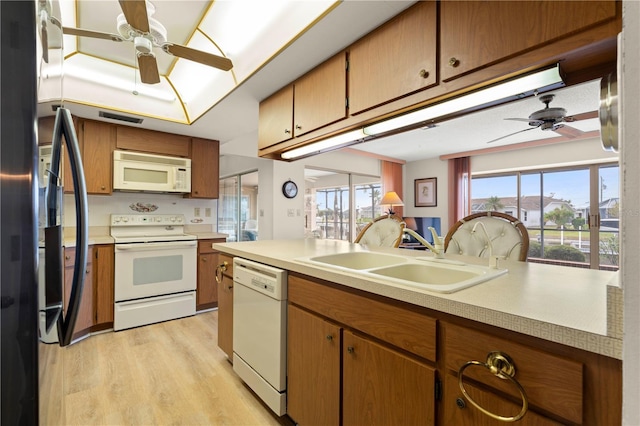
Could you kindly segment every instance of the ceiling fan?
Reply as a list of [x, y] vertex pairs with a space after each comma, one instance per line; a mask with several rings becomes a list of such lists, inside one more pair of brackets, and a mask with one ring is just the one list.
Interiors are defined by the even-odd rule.
[[[117, 17], [117, 29], [119, 34], [108, 33], [72, 27], [62, 27], [62, 33], [69, 35], [104, 39], [119, 42], [133, 42], [135, 49], [142, 83], [155, 84], [160, 82], [156, 58], [152, 47], [159, 47], [166, 53], [226, 71], [230, 70], [233, 66], [230, 59], [167, 41], [167, 32], [164, 26], [158, 21], [150, 16], [155, 12], [154, 4], [144, 0], [118, 0], [123, 13]], [[41, 37], [44, 52], [48, 51], [46, 31], [46, 26], [41, 25]], [[40, 11], [47, 9], [48, 0], [40, 0]], [[55, 18], [50, 18], [55, 25], [60, 25]]]
[[527, 118], [507, 118], [504, 120], [522, 121], [527, 122], [532, 127], [525, 129], [488, 141], [487, 143], [492, 143], [525, 131], [540, 129], [544, 131], [550, 130], [569, 138], [575, 138], [583, 134], [584, 132], [576, 128], [563, 124], [564, 123], [579, 121], [598, 117], [598, 111], [593, 111], [570, 116], [566, 116], [567, 112], [564, 108], [556, 107], [550, 107], [549, 104], [555, 99], [553, 94], [540, 96], [540, 101], [545, 104], [545, 108], [534, 112]]

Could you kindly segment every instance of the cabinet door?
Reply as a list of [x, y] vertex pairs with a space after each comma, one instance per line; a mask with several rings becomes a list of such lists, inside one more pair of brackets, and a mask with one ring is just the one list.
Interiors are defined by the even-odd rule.
[[349, 65], [349, 113], [352, 115], [437, 84], [436, 48], [437, 34], [436, 1], [422, 1], [358, 41], [350, 48]]
[[326, 61], [294, 83], [294, 136], [298, 136], [342, 119], [346, 118], [346, 53], [341, 53]]
[[589, 27], [616, 18], [616, 1], [444, 1], [440, 3], [441, 53], [441, 78], [445, 81], [538, 47]]
[[229, 359], [232, 359], [233, 349], [233, 279], [230, 275], [223, 274], [218, 289], [218, 345], [226, 354]]
[[[91, 261], [94, 249], [90, 246], [87, 258], [87, 265], [85, 271], [85, 278], [83, 290], [77, 318], [73, 333], [74, 338], [87, 333], [94, 323], [94, 293], [92, 266]], [[67, 312], [71, 291], [73, 276], [73, 267], [75, 260], [75, 248], [65, 248], [64, 253], [65, 258], [64, 287], [65, 313]]]
[[343, 425], [388, 425], [392, 424], [403, 425], [433, 425], [435, 421], [435, 369], [413, 359], [345, 330], [343, 334]]
[[[466, 400], [459, 387], [457, 377], [447, 374], [445, 379], [444, 390], [444, 425], [469, 426], [491, 426], [504, 425], [505, 422], [494, 419], [483, 413]], [[489, 391], [465, 382], [465, 389], [475, 402], [485, 409], [494, 414], [506, 417], [516, 416], [521, 410], [522, 404], [504, 399]], [[554, 426], [563, 424], [542, 416], [528, 409], [523, 418], [516, 423], [520, 426]]]
[[96, 301], [95, 299], [95, 311], [96, 325], [112, 325], [114, 313], [114, 244], [102, 245], [94, 246], [94, 252], [95, 254], [93, 263], [95, 279], [94, 280]]
[[211, 253], [199, 254], [197, 291], [196, 296], [196, 307], [198, 310], [211, 308], [217, 306], [218, 296], [217, 284], [215, 280], [215, 272], [218, 262], [218, 252]]
[[219, 141], [192, 138], [191, 143], [191, 165], [192, 169], [191, 180], [192, 178], [190, 198], [194, 198], [217, 199], [219, 194]]
[[292, 305], [288, 305], [287, 377], [287, 414], [297, 423], [301, 425], [340, 425], [340, 328], [314, 315]]
[[116, 127], [112, 124], [88, 120], [84, 120], [82, 125], [83, 129], [82, 135], [83, 139], [83, 163], [86, 183], [87, 193], [92, 194], [111, 194], [112, 190], [113, 176], [113, 164], [112, 157], [115, 146]]
[[259, 106], [258, 146], [260, 150], [292, 138], [293, 134], [293, 85], [288, 85], [261, 102]]
[[154, 131], [126, 126], [117, 126], [116, 148], [120, 149], [129, 150], [169, 156], [189, 157], [190, 138], [187, 136]]

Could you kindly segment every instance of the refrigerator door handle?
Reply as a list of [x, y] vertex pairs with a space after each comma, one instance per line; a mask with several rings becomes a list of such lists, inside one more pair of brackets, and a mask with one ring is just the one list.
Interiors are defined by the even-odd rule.
[[[51, 167], [47, 198], [48, 224], [47, 231], [51, 228], [58, 228], [49, 232], [58, 235], [54, 238], [57, 242], [52, 245], [45, 243], [45, 250], [54, 250], [55, 255], [47, 255], [46, 268], [49, 269], [49, 257], [58, 265], [52, 273], [47, 272], [47, 294], [59, 294], [61, 307], [62, 297], [62, 246], [60, 225], [56, 223], [57, 219], [58, 203], [57, 189], [63, 137], [66, 145], [75, 190], [74, 192], [76, 216], [76, 248], [72, 284], [69, 300], [65, 315], [59, 315], [57, 320], [60, 345], [65, 346], [69, 345], [71, 341], [83, 292], [88, 251], [88, 214], [86, 185], [81, 157], [77, 138], [71, 114], [68, 109], [61, 107], [57, 109], [54, 127]], [[56, 305], [55, 301], [47, 300], [47, 305]], [[52, 290], [49, 286], [55, 286]]]

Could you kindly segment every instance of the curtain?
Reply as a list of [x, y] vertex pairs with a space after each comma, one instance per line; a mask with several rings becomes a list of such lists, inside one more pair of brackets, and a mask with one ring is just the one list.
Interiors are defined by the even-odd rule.
[[448, 178], [449, 186], [448, 226], [450, 227], [462, 218], [470, 214], [471, 209], [470, 204], [471, 183], [470, 178], [470, 157], [460, 157], [449, 160], [448, 170], [449, 174]]
[[[405, 201], [403, 193], [403, 164], [391, 161], [381, 160], [381, 177], [382, 197], [386, 192], [395, 191], [402, 200]], [[393, 210], [395, 211], [396, 216], [403, 217], [403, 206], [394, 206]]]

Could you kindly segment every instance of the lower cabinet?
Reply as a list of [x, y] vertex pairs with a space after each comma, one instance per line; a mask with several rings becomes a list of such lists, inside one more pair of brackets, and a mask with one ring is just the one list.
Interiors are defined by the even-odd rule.
[[620, 360], [372, 294], [289, 271], [288, 284], [287, 415], [299, 425], [401, 424], [406, 425], [499, 425], [511, 420], [523, 425], [612, 425], [622, 423], [622, 364]]
[[[290, 275], [289, 284], [287, 367], [287, 414], [299, 425], [369, 425], [410, 424], [435, 425], [435, 404], [436, 370], [428, 361], [405, 351], [424, 351], [422, 344], [414, 345], [415, 340], [435, 340], [435, 322], [428, 317], [409, 312], [408, 316], [415, 320], [406, 323], [408, 330], [417, 327], [423, 329], [417, 339], [400, 337], [399, 346], [368, 334], [368, 330], [380, 336], [407, 336], [400, 327], [403, 320], [401, 314], [393, 316], [396, 307], [384, 308], [353, 294], [343, 293], [326, 287], [326, 295], [317, 282]], [[382, 316], [387, 314], [393, 315], [382, 321]], [[352, 306], [351, 316], [346, 310]]]
[[232, 257], [224, 254], [219, 254], [218, 263], [215, 274], [217, 285], [218, 283], [218, 345], [226, 354], [230, 361], [233, 359], [233, 348], [233, 261]]
[[218, 306], [218, 286], [215, 279], [216, 269], [218, 262], [219, 252], [213, 249], [213, 244], [219, 242], [224, 242], [224, 239], [209, 239], [198, 241], [198, 255], [197, 278], [196, 305], [196, 310], [210, 309]]
[[99, 330], [113, 327], [114, 315], [114, 267], [115, 259], [114, 244], [94, 245], [94, 258], [93, 262], [94, 282], [95, 289], [94, 293], [95, 321], [94, 330]]
[[[91, 328], [94, 324], [94, 297], [93, 293], [94, 289], [92, 264], [93, 254], [93, 246], [89, 246], [87, 256], [87, 262], [85, 271], [83, 271], [85, 275], [84, 285], [72, 339], [76, 339], [89, 333]], [[67, 314], [73, 281], [73, 277], [76, 251], [75, 247], [68, 247], [64, 249], [64, 305], [65, 315]]]

